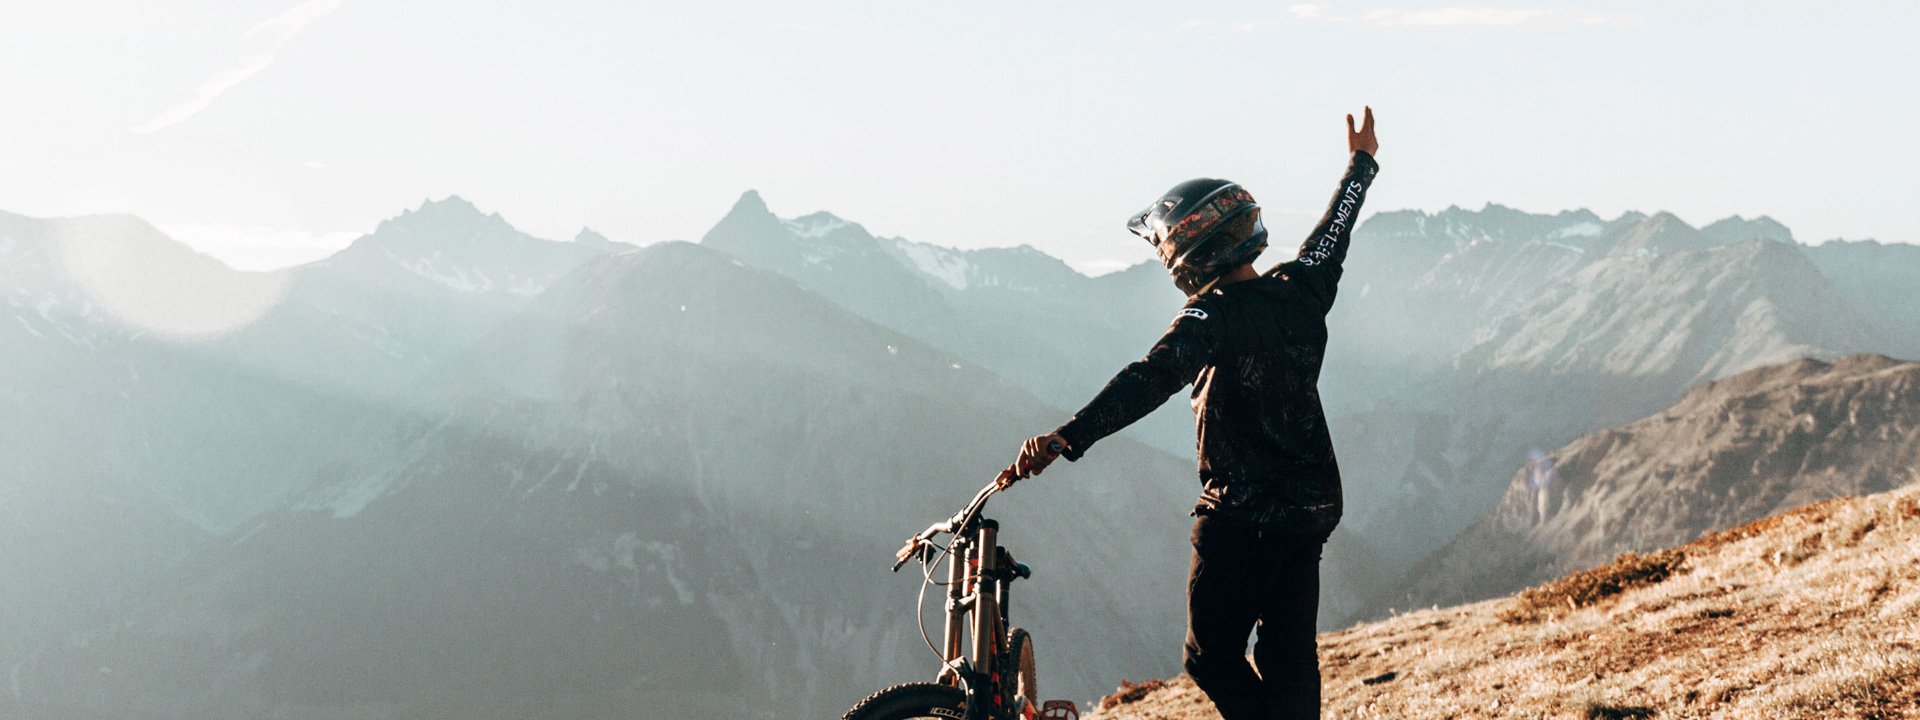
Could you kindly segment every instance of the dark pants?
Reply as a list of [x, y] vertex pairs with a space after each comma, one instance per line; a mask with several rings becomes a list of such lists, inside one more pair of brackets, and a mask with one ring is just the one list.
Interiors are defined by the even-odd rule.
[[[1192, 533], [1193, 555], [1189, 584], [1188, 630], [1184, 651], [1185, 668], [1199, 687], [1213, 700], [1223, 720], [1288, 720], [1319, 717], [1320, 684], [1315, 634], [1319, 582], [1318, 566], [1327, 533], [1285, 533], [1226, 518], [1202, 516], [1195, 522]], [[1258, 627], [1253, 667], [1245, 660], [1248, 632]]]

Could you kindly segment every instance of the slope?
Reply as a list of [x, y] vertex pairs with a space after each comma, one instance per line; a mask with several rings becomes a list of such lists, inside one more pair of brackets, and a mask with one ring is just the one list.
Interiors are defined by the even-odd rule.
[[[1806, 356], [1832, 358], [1873, 345], [1851, 309], [1795, 247], [1764, 240], [1694, 251], [1601, 257], [1540, 290], [1533, 300], [1483, 325], [1474, 344], [1459, 354], [1449, 370], [1428, 375], [1417, 391], [1367, 410], [1329, 419], [1351, 480], [1349, 528], [1377, 542], [1400, 573], [1459, 534], [1499, 501], [1514, 470], [1525, 462], [1530, 450], [1558, 447], [1589, 432], [1646, 416], [1674, 403], [1692, 385], [1756, 366]], [[1639, 248], [1652, 233], [1642, 222], [1632, 235]], [[1671, 220], [1661, 222], [1662, 232], [1679, 235]], [[1346, 610], [1379, 604], [1364, 600]]]
[[10, 668], [75, 628], [104, 621], [137, 604], [164, 580], [166, 564], [275, 502], [309, 478], [302, 466], [324, 464], [348, 450], [380, 414], [208, 354], [205, 348], [270, 313], [284, 295], [284, 275], [237, 272], [174, 241], [143, 221], [123, 216], [40, 219], [0, 213], [0, 398], [0, 576], [0, 665]]
[[[1143, 267], [1098, 278], [1085, 277], [1052, 257], [1028, 247], [960, 250], [871, 235], [862, 225], [822, 212], [791, 219], [776, 217], [758, 194], [749, 190], [704, 237], [701, 244], [727, 252], [748, 265], [784, 275], [860, 316], [991, 370], [1043, 400], [1066, 409], [1077, 409], [1122, 366], [1144, 354], [1180, 304], [1180, 296], [1157, 267]], [[1191, 416], [1168, 410], [1150, 419], [1151, 432], [1131, 434], [1169, 451], [1184, 452], [1191, 448]]]
[[[1325, 715], [1344, 718], [1759, 718], [1920, 718], [1920, 487], [1834, 500], [1785, 512], [1660, 553], [1622, 556], [1613, 562], [1498, 600], [1416, 612], [1320, 636]], [[1151, 681], [1110, 696], [1086, 720], [1209, 720], [1219, 717], [1184, 675], [1169, 682]]]
[[1526, 470], [1514, 475], [1499, 506], [1414, 570], [1391, 602], [1399, 607], [1450, 604], [1499, 595], [1629, 551], [1647, 551], [1684, 542], [1710, 530], [1750, 521], [1767, 514], [1833, 497], [1877, 492], [1918, 481], [1914, 463], [1920, 456], [1920, 364], [1862, 354], [1830, 363], [1809, 359], [1758, 369], [1697, 387], [1675, 406], [1634, 423], [1589, 435], [1548, 455], [1555, 468], [1544, 519], [1526, 484]]
[[[353, 459], [322, 468], [303, 498], [181, 566], [182, 588], [78, 643], [49, 649], [19, 674], [32, 707], [51, 712], [119, 714], [138, 706], [145, 717], [633, 717], [829, 715], [877, 686], [931, 674], [911, 616], [914, 580], [883, 570], [900, 538], [950, 510], [1005, 460], [1009, 426], [1037, 423], [1047, 412], [1027, 395], [958, 359], [850, 315], [790, 282], [696, 245], [666, 244], [600, 260], [555, 286], [447, 373], [446, 413], [404, 415]], [[1178, 643], [1183, 543], [1187, 463], [1121, 440], [1110, 452], [1021, 488], [995, 506], [1008, 542], [1038, 572], [1015, 600], [1021, 623], [1038, 628], [1053, 688], [1087, 694], [1113, 675], [1170, 670]]]
[[570, 271], [622, 247], [595, 235], [583, 235], [585, 242], [555, 242], [528, 236], [497, 214], [484, 213], [457, 195], [402, 212], [329, 258], [287, 270], [284, 297], [259, 320], [207, 345], [203, 352], [328, 392], [369, 402], [397, 405], [419, 402], [416, 390], [434, 386], [432, 375]]
[[1913, 320], [1920, 315], [1920, 245], [1866, 241], [1833, 240], [1803, 250], [1843, 297], [1862, 313], [1869, 330], [1883, 348], [1880, 352], [1903, 358], [1920, 358], [1920, 324]]

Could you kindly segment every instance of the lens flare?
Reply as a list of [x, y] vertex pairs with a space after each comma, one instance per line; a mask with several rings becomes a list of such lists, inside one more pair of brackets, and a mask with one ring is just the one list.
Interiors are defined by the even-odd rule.
[[176, 341], [207, 340], [227, 335], [262, 318], [285, 297], [289, 275], [285, 272], [257, 273], [236, 271], [213, 258], [196, 253], [142, 222], [129, 220], [124, 223], [91, 223], [63, 229], [52, 237], [53, 257], [59, 272], [81, 289], [96, 306], [132, 330]]

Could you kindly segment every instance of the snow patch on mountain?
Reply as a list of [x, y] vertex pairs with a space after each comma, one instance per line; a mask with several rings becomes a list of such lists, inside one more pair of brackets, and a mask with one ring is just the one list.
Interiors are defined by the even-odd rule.
[[352, 519], [378, 498], [386, 494], [393, 485], [397, 476], [392, 471], [371, 474], [328, 486], [301, 502], [295, 503], [294, 509], [305, 511], [325, 511], [334, 519]]
[[[594, 258], [633, 247], [613, 242], [586, 228], [572, 243], [558, 242], [533, 237], [518, 230], [496, 213], [487, 215], [457, 195], [443, 200], [425, 202], [421, 207], [381, 223], [375, 232], [361, 238], [331, 259], [307, 267], [323, 271], [343, 271], [365, 278], [413, 278], [466, 294], [493, 294], [526, 298], [539, 294], [566, 273]], [[416, 280], [403, 280], [403, 286]]]
[[551, 282], [551, 278], [516, 277], [510, 274], [501, 280], [496, 280], [479, 267], [464, 267], [448, 258], [442, 251], [435, 250], [425, 257], [408, 258], [385, 249], [385, 254], [397, 264], [415, 275], [448, 288], [464, 292], [483, 293], [497, 290], [524, 297], [530, 297], [539, 293]]
[[952, 249], [898, 239], [896, 246], [901, 255], [917, 270], [957, 290], [967, 289], [971, 265], [960, 252]]
[[1594, 237], [1600, 235], [1604, 229], [1600, 224], [1590, 221], [1584, 221], [1560, 229], [1552, 233], [1549, 237], [1557, 239], [1572, 237]]
[[852, 223], [826, 212], [818, 212], [799, 218], [782, 220], [784, 226], [797, 237], [808, 239], [822, 238]]

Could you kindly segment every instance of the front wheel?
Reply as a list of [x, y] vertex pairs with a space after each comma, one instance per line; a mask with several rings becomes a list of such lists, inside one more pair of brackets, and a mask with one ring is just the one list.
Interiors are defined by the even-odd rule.
[[965, 694], [960, 690], [950, 686], [931, 683], [906, 683], [887, 688], [863, 699], [845, 714], [842, 720], [903, 720], [924, 719], [957, 720], [965, 717]]
[[1014, 628], [1010, 634], [1009, 650], [1008, 654], [1014, 681], [1005, 688], [1009, 707], [1025, 712], [1026, 708], [1038, 709], [1041, 704], [1037, 687], [1037, 671], [1034, 644], [1031, 636], [1024, 628]]

